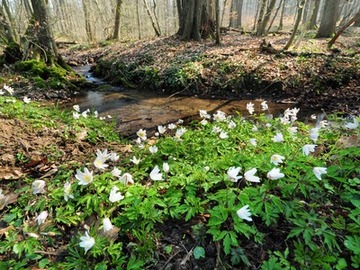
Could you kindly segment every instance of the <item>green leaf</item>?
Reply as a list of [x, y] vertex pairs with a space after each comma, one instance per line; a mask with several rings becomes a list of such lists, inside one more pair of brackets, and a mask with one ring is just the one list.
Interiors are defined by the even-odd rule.
[[204, 248], [200, 246], [196, 246], [193, 251], [194, 258], [196, 259], [205, 258], [205, 252]]
[[3, 221], [7, 223], [9, 223], [14, 220], [17, 216], [17, 214], [15, 213], [11, 213], [13, 214], [8, 214], [4, 216]]
[[164, 251], [168, 254], [170, 254], [172, 252], [173, 248], [172, 246], [168, 245], [164, 247]]
[[47, 258], [40, 260], [39, 263], [39, 268], [45, 268], [45, 266], [46, 266], [50, 263], [49, 259], [45, 259]]
[[340, 258], [338, 261], [338, 263], [336, 265], [336, 270], [341, 270], [346, 269], [348, 265], [347, 264], [346, 260], [344, 258]]
[[275, 257], [271, 257], [269, 260], [264, 262], [261, 268], [261, 270], [281, 270], [283, 269], [280, 263], [279, 263], [277, 258]]
[[225, 238], [223, 240], [224, 251], [226, 255], [230, 254], [231, 248], [231, 238], [229, 234], [226, 234]]
[[358, 236], [347, 236], [345, 242], [344, 240], [344, 245], [350, 250], [354, 252], [356, 255], [360, 254], [360, 237]]

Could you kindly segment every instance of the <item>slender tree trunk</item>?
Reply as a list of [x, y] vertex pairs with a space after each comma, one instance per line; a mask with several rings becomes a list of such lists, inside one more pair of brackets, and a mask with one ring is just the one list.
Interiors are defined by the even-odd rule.
[[267, 0], [261, 0], [261, 2], [259, 14], [257, 20], [257, 25], [256, 36], [261, 36], [263, 33], [262, 29], [264, 16], [266, 5]]
[[339, 6], [340, 0], [330, 0], [332, 1], [327, 1], [327, 2], [324, 6], [323, 10], [322, 15], [320, 26], [316, 36], [316, 38], [326, 38], [330, 37], [335, 33], [336, 23], [338, 18], [339, 12]]
[[360, 9], [352, 18], [337, 31], [333, 37], [329, 42], [328, 44], [328, 48], [330, 49], [340, 35], [350, 26], [355, 22], [358, 20], [360, 20]]
[[312, 0], [315, 1], [315, 5], [314, 8], [311, 13], [311, 17], [309, 27], [310, 30], [314, 30], [316, 27], [317, 23], [317, 19], [320, 7], [321, 1], [322, 0]]
[[114, 40], [118, 40], [119, 39], [120, 27], [120, 20], [121, 10], [122, 0], [117, 0], [116, 4], [115, 15], [115, 20], [114, 29], [113, 38]]
[[[252, 31], [255, 32], [257, 23], [259, 17], [260, 7], [260, 0], [258, 0], [256, 2], [256, 10], [253, 24]], [[264, 0], [261, 0], [262, 1]]]
[[268, 23], [270, 19], [270, 17], [273, 11], [274, 7], [276, 3], [276, 0], [271, 0], [267, 8], [266, 12], [262, 21], [262, 23], [260, 29], [258, 29], [258, 31], [257, 35], [260, 36], [265, 35], [267, 34], [265, 30]]
[[216, 28], [216, 45], [220, 45], [220, 9], [219, 0], [215, 0], [215, 12]]
[[157, 28], [161, 34], [161, 27], [159, 21], [158, 14], [157, 16], [157, 11], [156, 6], [157, 8], [156, 0], [153, 0], [153, 12]]
[[142, 39], [141, 32], [141, 23], [140, 19], [139, 6], [139, 0], [136, 0], [136, 14], [138, 29], [138, 39], [140, 40]]
[[311, 4], [311, 2], [314, 0], [307, 0], [304, 7], [302, 20], [303, 24], [307, 19], [308, 17], [309, 12], [310, 14], [311, 6], [310, 8]]
[[286, 2], [286, 0], [284, 0], [282, 6], [281, 14], [280, 17], [278, 31], [284, 30], [283, 29], [283, 24], [284, 14]]
[[278, 8], [277, 8], [273, 17], [270, 23], [266, 32], [267, 33], [269, 33], [272, 26], [276, 17], [277, 17], [279, 11], [282, 6], [283, 0], [280, 0], [280, 2]]
[[[302, 25], [299, 32], [301, 32], [300, 33], [296, 39], [294, 47], [296, 48], [300, 43], [303, 39], [308, 29], [309, 24], [311, 19], [311, 15], [310, 17], [309, 14], [305, 17], [306, 16], [303, 16], [303, 20]], [[305, 0], [305, 2], [310, 2], [310, 6], [308, 6], [308, 9], [313, 10], [314, 8], [315, 2], [311, 0]], [[306, 3], [305, 6], [307, 6]]]
[[156, 36], [160, 37], [161, 36], [161, 32], [159, 28], [157, 27], [158, 23], [156, 21], [156, 17], [155, 19], [151, 12], [147, 2], [146, 0], [143, 0], [147, 13], [151, 21], [152, 26], [155, 32]]
[[301, 19], [304, 6], [305, 2], [305, 0], [300, 0], [300, 2], [298, 6], [297, 16], [294, 27], [292, 34], [289, 40], [283, 49], [284, 50], [288, 50], [293, 42], [296, 35], [296, 33], [300, 24]]

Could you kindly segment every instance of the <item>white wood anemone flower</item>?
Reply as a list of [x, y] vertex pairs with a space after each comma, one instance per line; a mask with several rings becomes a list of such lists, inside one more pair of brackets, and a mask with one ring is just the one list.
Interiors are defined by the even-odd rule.
[[254, 104], [251, 102], [250, 102], [246, 104], [246, 108], [248, 111], [251, 116], [254, 112], [256, 110], [254, 108]]
[[264, 111], [268, 110], [269, 107], [268, 106], [267, 101], [262, 101], [264, 102], [261, 102], [262, 111]]
[[85, 236], [80, 237], [80, 241], [79, 246], [85, 249], [85, 255], [89, 249], [90, 250], [93, 247], [95, 243], [95, 239], [93, 237], [89, 236], [88, 232], [86, 230], [85, 235]]
[[307, 144], [303, 146], [302, 151], [304, 155], [308, 156], [310, 153], [315, 152], [315, 149], [317, 145], [313, 144]]
[[113, 229], [113, 226], [109, 218], [104, 218], [103, 221], [103, 231], [105, 232], [109, 231]]
[[119, 188], [117, 186], [113, 186], [110, 192], [109, 199], [113, 203], [121, 200], [125, 198], [124, 197], [119, 191], [118, 193]]
[[124, 173], [120, 178], [119, 176], [119, 181], [125, 185], [133, 185], [134, 183], [134, 181], [132, 175], [128, 173]]
[[150, 173], [150, 178], [154, 181], [159, 181], [163, 180], [162, 173], [160, 173], [160, 170], [157, 164]]
[[285, 158], [284, 156], [277, 154], [275, 154], [271, 156], [270, 161], [272, 163], [276, 166], [277, 166], [281, 163], [283, 163], [283, 161]]
[[75, 197], [71, 194], [71, 183], [67, 181], [67, 182], [64, 183], [64, 200], [67, 201], [68, 201], [69, 198], [72, 199]]
[[322, 180], [321, 175], [323, 174], [327, 174], [327, 168], [325, 167], [314, 167], [313, 170], [313, 172], [318, 179], [321, 180]]
[[93, 163], [95, 167], [101, 170], [106, 169], [109, 165], [105, 163], [108, 160], [102, 157], [97, 157]]
[[250, 209], [249, 211], [249, 205], [245, 205], [236, 212], [239, 218], [244, 220], [251, 221], [252, 221]]
[[141, 129], [136, 132], [138, 133], [136, 133], [139, 138], [143, 141], [147, 140], [147, 134], [146, 130], [142, 129]]
[[48, 216], [48, 211], [43, 211], [36, 217], [35, 221], [36, 220], [38, 225], [40, 225], [44, 223]]
[[93, 182], [93, 171], [90, 172], [85, 166], [84, 171], [85, 172], [82, 172], [78, 169], [77, 169], [75, 177], [79, 182], [77, 183], [80, 185], [87, 185]]
[[256, 176], [255, 177], [255, 173], [258, 171], [256, 170], [258, 169], [254, 168], [250, 170], [246, 172], [245, 171], [244, 177], [247, 181], [252, 182], [258, 182], [256, 183], [260, 182], [260, 178]]
[[283, 134], [279, 132], [272, 138], [273, 143], [274, 142], [282, 142], [284, 141]]
[[351, 122], [345, 124], [344, 126], [349, 129], [357, 129], [359, 126], [359, 122], [354, 116], [352, 124]]
[[230, 181], [232, 182], [236, 182], [243, 177], [239, 175], [238, 175], [241, 169], [240, 167], [233, 167], [235, 166], [231, 167], [227, 170], [227, 174], [229, 178]]
[[150, 153], [154, 154], [158, 152], [158, 147], [155, 145], [153, 145], [149, 147], [149, 149]]
[[163, 165], [163, 171], [166, 173], [168, 173], [170, 168], [168, 163], [164, 162]]
[[271, 179], [272, 180], [277, 180], [284, 177], [285, 175], [282, 173], [281, 173], [279, 168], [273, 168], [272, 170], [267, 173], [267, 178]]

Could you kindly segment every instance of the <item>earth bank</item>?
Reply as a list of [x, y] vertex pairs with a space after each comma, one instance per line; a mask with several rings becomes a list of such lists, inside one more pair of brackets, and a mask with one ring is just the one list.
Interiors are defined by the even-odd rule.
[[289, 102], [317, 109], [322, 109], [328, 112], [358, 113], [360, 96], [360, 43], [358, 38], [342, 37], [337, 48], [330, 51], [326, 51], [326, 40], [318, 40], [308, 39], [302, 42], [296, 50], [284, 52], [280, 50], [289, 37], [282, 35], [275, 36], [266, 40], [266, 47], [260, 45], [264, 40], [253, 37], [236, 34], [224, 35], [221, 47], [214, 46], [213, 41], [193, 42], [183, 42], [173, 37], [156, 39], [145, 42], [140, 42], [126, 46], [112, 45], [108, 47], [93, 49], [77, 55], [74, 59], [74, 54], [66, 54], [78, 63], [91, 61], [95, 63], [92, 69], [96, 76], [103, 77], [112, 84], [121, 85], [126, 88], [140, 88], [170, 95], [195, 95], [199, 97], [234, 99], [253, 99], [260, 98], [280, 102]]

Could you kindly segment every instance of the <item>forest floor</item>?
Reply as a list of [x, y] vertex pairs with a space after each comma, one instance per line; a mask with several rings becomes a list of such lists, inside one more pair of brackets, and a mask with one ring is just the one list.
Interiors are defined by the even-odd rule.
[[[229, 32], [223, 36], [221, 46], [215, 46], [213, 39], [200, 42], [183, 42], [173, 37], [153, 39], [145, 42], [141, 41], [126, 45], [122, 44], [116, 44], [84, 50], [66, 50], [62, 52], [68, 62], [76, 65], [93, 64], [95, 74], [103, 77], [111, 83], [128, 87], [138, 87], [172, 95], [193, 95], [209, 98], [242, 99], [254, 99], [258, 98], [278, 102], [288, 102], [328, 112], [342, 112], [348, 114], [356, 114], [360, 112], [360, 29], [353, 28], [340, 37], [331, 50], [327, 49], [327, 39], [313, 39], [309, 37], [303, 37], [300, 42], [295, 41], [296, 46], [285, 52], [280, 51], [289, 39], [289, 34], [280, 33], [269, 36], [265, 39], [241, 34], [237, 32]], [[262, 40], [266, 40], [266, 46], [261, 46]]]
[[[267, 100], [305, 105], [315, 108], [321, 108], [328, 112], [341, 112], [347, 114], [360, 114], [360, 35], [343, 35], [335, 45], [336, 50], [326, 51], [326, 40], [303, 39], [296, 50], [283, 54], [278, 52], [290, 37], [282, 35], [267, 37], [265, 41], [272, 45], [268, 52], [260, 50], [261, 39], [235, 33], [229, 33], [223, 36], [221, 46], [215, 46], [213, 41], [193, 42], [181, 42], [173, 38], [162, 38], [128, 45], [120, 44], [79, 50], [68, 49], [60, 51], [71, 65], [96, 64], [103, 63], [100, 68], [109, 63], [121, 62], [128, 67], [133, 62], [137, 63], [132, 75], [117, 81], [131, 85], [136, 83], [141, 86], [149, 83], [148, 79], [132, 76], [135, 72], [140, 71], [152, 80], [151, 88], [162, 93], [196, 95], [205, 97], [239, 99], [261, 98]], [[29, 172], [38, 174], [39, 178], [56, 170], [56, 166], [64, 162], [70, 163], [89, 159], [97, 149], [105, 148], [120, 153], [125, 153], [130, 149], [125, 145], [103, 143], [94, 145], [81, 139], [81, 133], [78, 141], [71, 144], [64, 143], [63, 130], [43, 129], [38, 131], [30, 124], [19, 119], [5, 119], [0, 117], [0, 137], [1, 143], [0, 168], [0, 179], [13, 181], [21, 178]], [[29, 96], [34, 100], [62, 100], [72, 98], [67, 92], [62, 90], [50, 91], [54, 95], [48, 96], [49, 90], [43, 91], [17, 76], [10, 81], [2, 81], [14, 87], [16, 97]], [[170, 68], [179, 63], [193, 63], [182, 68], [182, 73], [178, 70], [168, 74], [168, 78], [186, 79], [192, 86], [184, 89], [174, 87], [174, 92], [166, 88], [173, 83], [177, 86], [178, 81], [166, 84], [164, 75]], [[175, 224], [171, 224], [171, 231], [164, 227], [164, 231], [173, 242], [179, 240], [187, 228], [178, 229]], [[250, 85], [238, 84], [240, 79], [235, 74], [241, 70], [245, 72], [252, 71], [257, 75], [249, 80]], [[209, 260], [201, 269], [212, 269], [216, 261]], [[22, 156], [35, 163], [26, 166], [20, 162]], [[117, 72], [105, 78], [114, 83]], [[182, 253], [175, 258], [178, 264], [182, 262]], [[53, 156], [55, 146], [60, 156]], [[43, 158], [51, 156], [52, 163]], [[228, 90], [237, 85], [236, 91]], [[217, 62], [213, 69], [210, 64]], [[59, 255], [61, 250], [52, 252]], [[103, 71], [108, 72], [111, 66]], [[148, 73], [144, 73], [146, 65]], [[166, 265], [165, 259], [163, 263], [164, 269]], [[219, 90], [219, 84], [224, 87]], [[156, 84], [159, 88], [155, 89]]]

